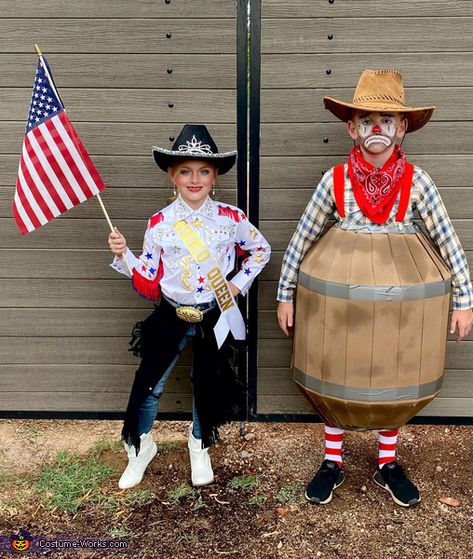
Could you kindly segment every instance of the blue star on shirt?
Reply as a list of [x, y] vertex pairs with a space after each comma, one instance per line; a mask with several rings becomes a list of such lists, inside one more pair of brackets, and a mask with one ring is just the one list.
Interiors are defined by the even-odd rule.
[[145, 255], [148, 260], [152, 259], [152, 254], [148, 252], [149, 253], [145, 253], [147, 254]]
[[246, 245], [246, 241], [242, 240], [239, 242], [240, 247], [241, 246], [242, 247]]
[[202, 293], [204, 289], [203, 287], [198, 287], [197, 290], [198, 293]]
[[150, 273], [153, 274], [156, 272], [156, 269], [155, 269], [151, 267], [149, 270]]
[[248, 268], [246, 268], [245, 267], [244, 272], [246, 275], [250, 275], [251, 274], [251, 270]]

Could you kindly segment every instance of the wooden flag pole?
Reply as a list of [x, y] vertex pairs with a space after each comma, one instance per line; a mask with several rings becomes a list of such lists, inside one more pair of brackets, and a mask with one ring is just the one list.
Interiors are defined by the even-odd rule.
[[62, 102], [60, 97], [55, 87], [54, 81], [53, 81], [46, 64], [45, 63], [43, 59], [42, 54], [37, 44], [35, 44], [35, 49], [40, 60], [42, 66], [54, 92], [57, 98], [61, 104], [62, 106]]
[[[35, 49], [46, 75], [57, 98], [62, 106], [62, 102], [58, 93], [55, 87], [55, 85], [49, 72], [47, 66], [44, 61], [39, 46], [35, 43]], [[101, 198], [100, 193], [98, 193], [94, 196], [96, 196], [110, 228], [111, 232], [115, 232], [113, 225], [106, 209]], [[125, 257], [121, 258], [125, 263], [130, 275], [133, 273], [129, 263]]]

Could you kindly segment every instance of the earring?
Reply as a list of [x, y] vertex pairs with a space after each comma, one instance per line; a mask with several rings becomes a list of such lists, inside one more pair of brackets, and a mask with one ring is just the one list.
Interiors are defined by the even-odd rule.
[[212, 187], [212, 196], [215, 196], [215, 184], [213, 184]]
[[176, 194], [176, 186], [177, 185], [173, 184], [173, 196], [176, 196], [177, 192]]

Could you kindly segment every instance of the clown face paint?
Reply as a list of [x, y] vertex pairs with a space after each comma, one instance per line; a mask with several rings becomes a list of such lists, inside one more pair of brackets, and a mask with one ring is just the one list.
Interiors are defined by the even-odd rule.
[[394, 143], [397, 136], [398, 129], [401, 122], [401, 118], [399, 114], [373, 113], [367, 114], [355, 115], [354, 122], [357, 132], [358, 140], [363, 147], [369, 151], [373, 150], [378, 152], [390, 147]]

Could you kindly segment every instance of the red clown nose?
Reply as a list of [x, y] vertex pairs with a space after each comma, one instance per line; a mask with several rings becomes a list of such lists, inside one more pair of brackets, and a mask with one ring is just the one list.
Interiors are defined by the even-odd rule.
[[382, 131], [381, 127], [377, 124], [373, 127], [372, 132], [374, 134], [380, 134]]

